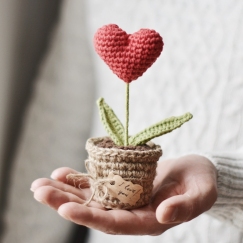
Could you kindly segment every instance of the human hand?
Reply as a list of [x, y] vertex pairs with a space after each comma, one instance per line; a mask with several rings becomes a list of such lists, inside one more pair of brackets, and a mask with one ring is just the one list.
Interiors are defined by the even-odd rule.
[[152, 199], [149, 205], [137, 209], [129, 210], [108, 210], [104, 208], [98, 203], [93, 201], [87, 206], [83, 205], [91, 196], [91, 192], [86, 179], [82, 181], [67, 181], [65, 176], [71, 173], [79, 173], [69, 168], [60, 168], [54, 171], [51, 176], [54, 180], [42, 178], [37, 180], [32, 183], [31, 189], [34, 193], [34, 199], [53, 208], [64, 218], [78, 224], [93, 228], [111, 234], [144, 235], [158, 235], [170, 228], [184, 222], [189, 221], [204, 212], [210, 209], [216, 200], [217, 196], [217, 173], [215, 167], [209, 160], [204, 157], [196, 155], [188, 155], [177, 159], [165, 160], [158, 164], [157, 175], [154, 181], [154, 186]]

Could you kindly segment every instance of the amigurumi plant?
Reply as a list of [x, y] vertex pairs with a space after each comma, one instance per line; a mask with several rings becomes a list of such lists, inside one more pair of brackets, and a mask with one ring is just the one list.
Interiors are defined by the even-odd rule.
[[109, 24], [98, 29], [94, 37], [94, 46], [96, 51], [101, 58], [118, 77], [125, 82], [125, 123], [123, 125], [114, 112], [105, 102], [104, 98], [100, 98], [97, 102], [101, 120], [109, 137], [91, 138], [87, 141], [86, 148], [90, 157], [85, 162], [88, 174], [84, 174], [68, 175], [68, 178], [89, 178], [92, 195], [90, 199], [86, 204], [88, 204], [92, 199], [101, 203], [105, 208], [112, 209], [130, 209], [140, 207], [149, 203], [153, 187], [153, 181], [156, 174], [157, 161], [162, 154], [161, 147], [152, 143], [150, 140], [156, 137], [163, 135], [172, 131], [191, 119], [192, 115], [188, 112], [181, 116], [167, 118], [149, 127], [134, 135], [129, 135], [129, 93], [130, 83], [140, 77], [156, 60], [160, 55], [163, 49], [163, 41], [161, 36], [156, 31], [148, 29], [142, 29], [132, 34], [128, 34], [115, 24]]

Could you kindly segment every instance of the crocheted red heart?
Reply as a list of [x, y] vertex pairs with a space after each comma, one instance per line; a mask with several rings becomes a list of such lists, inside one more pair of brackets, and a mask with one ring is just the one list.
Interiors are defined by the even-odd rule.
[[94, 37], [94, 42], [95, 50], [99, 55], [116, 75], [124, 81], [128, 83], [134, 80], [143, 75], [143, 74], [155, 61], [159, 56], [163, 48], [163, 42], [162, 38], [156, 31], [148, 29], [142, 29], [137, 32], [133, 34], [128, 34], [124, 31], [114, 24], [109, 24], [111, 25], [106, 25], [98, 29]]

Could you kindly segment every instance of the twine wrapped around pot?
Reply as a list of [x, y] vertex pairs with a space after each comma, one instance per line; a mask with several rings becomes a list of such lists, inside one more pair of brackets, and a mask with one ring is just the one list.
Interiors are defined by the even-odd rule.
[[[89, 156], [85, 163], [89, 174], [91, 190], [93, 191], [93, 199], [96, 201], [101, 203], [105, 208], [112, 209], [129, 209], [141, 207], [149, 203], [153, 187], [153, 182], [156, 172], [157, 162], [162, 153], [160, 146], [154, 145], [148, 150], [143, 151], [135, 150], [126, 150], [114, 148], [106, 148], [98, 147], [97, 144], [105, 138], [91, 138], [87, 140], [86, 146]], [[107, 188], [103, 185], [111, 180], [108, 177], [111, 172], [115, 175], [121, 176], [125, 181], [129, 181], [133, 183], [142, 186], [143, 190], [138, 201], [137, 201], [135, 205], [131, 205], [128, 203], [123, 203], [117, 198], [115, 198], [109, 194]]]

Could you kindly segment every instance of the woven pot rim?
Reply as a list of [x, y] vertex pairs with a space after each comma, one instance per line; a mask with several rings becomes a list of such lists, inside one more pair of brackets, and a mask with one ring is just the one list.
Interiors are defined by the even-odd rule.
[[124, 156], [134, 154], [138, 156], [139, 157], [143, 157], [143, 156], [148, 154], [149, 153], [158, 154], [159, 158], [161, 156], [163, 152], [160, 145], [157, 145], [152, 142], [146, 144], [152, 148], [148, 150], [142, 150], [144, 151], [138, 150], [126, 150], [118, 148], [106, 148], [98, 147], [97, 144], [98, 143], [104, 139], [110, 138], [106, 136], [104, 137], [93, 137], [88, 139], [86, 143], [86, 150], [88, 150], [92, 147], [96, 149], [97, 153], [99, 151], [103, 153], [109, 153], [113, 151], [120, 154]]

